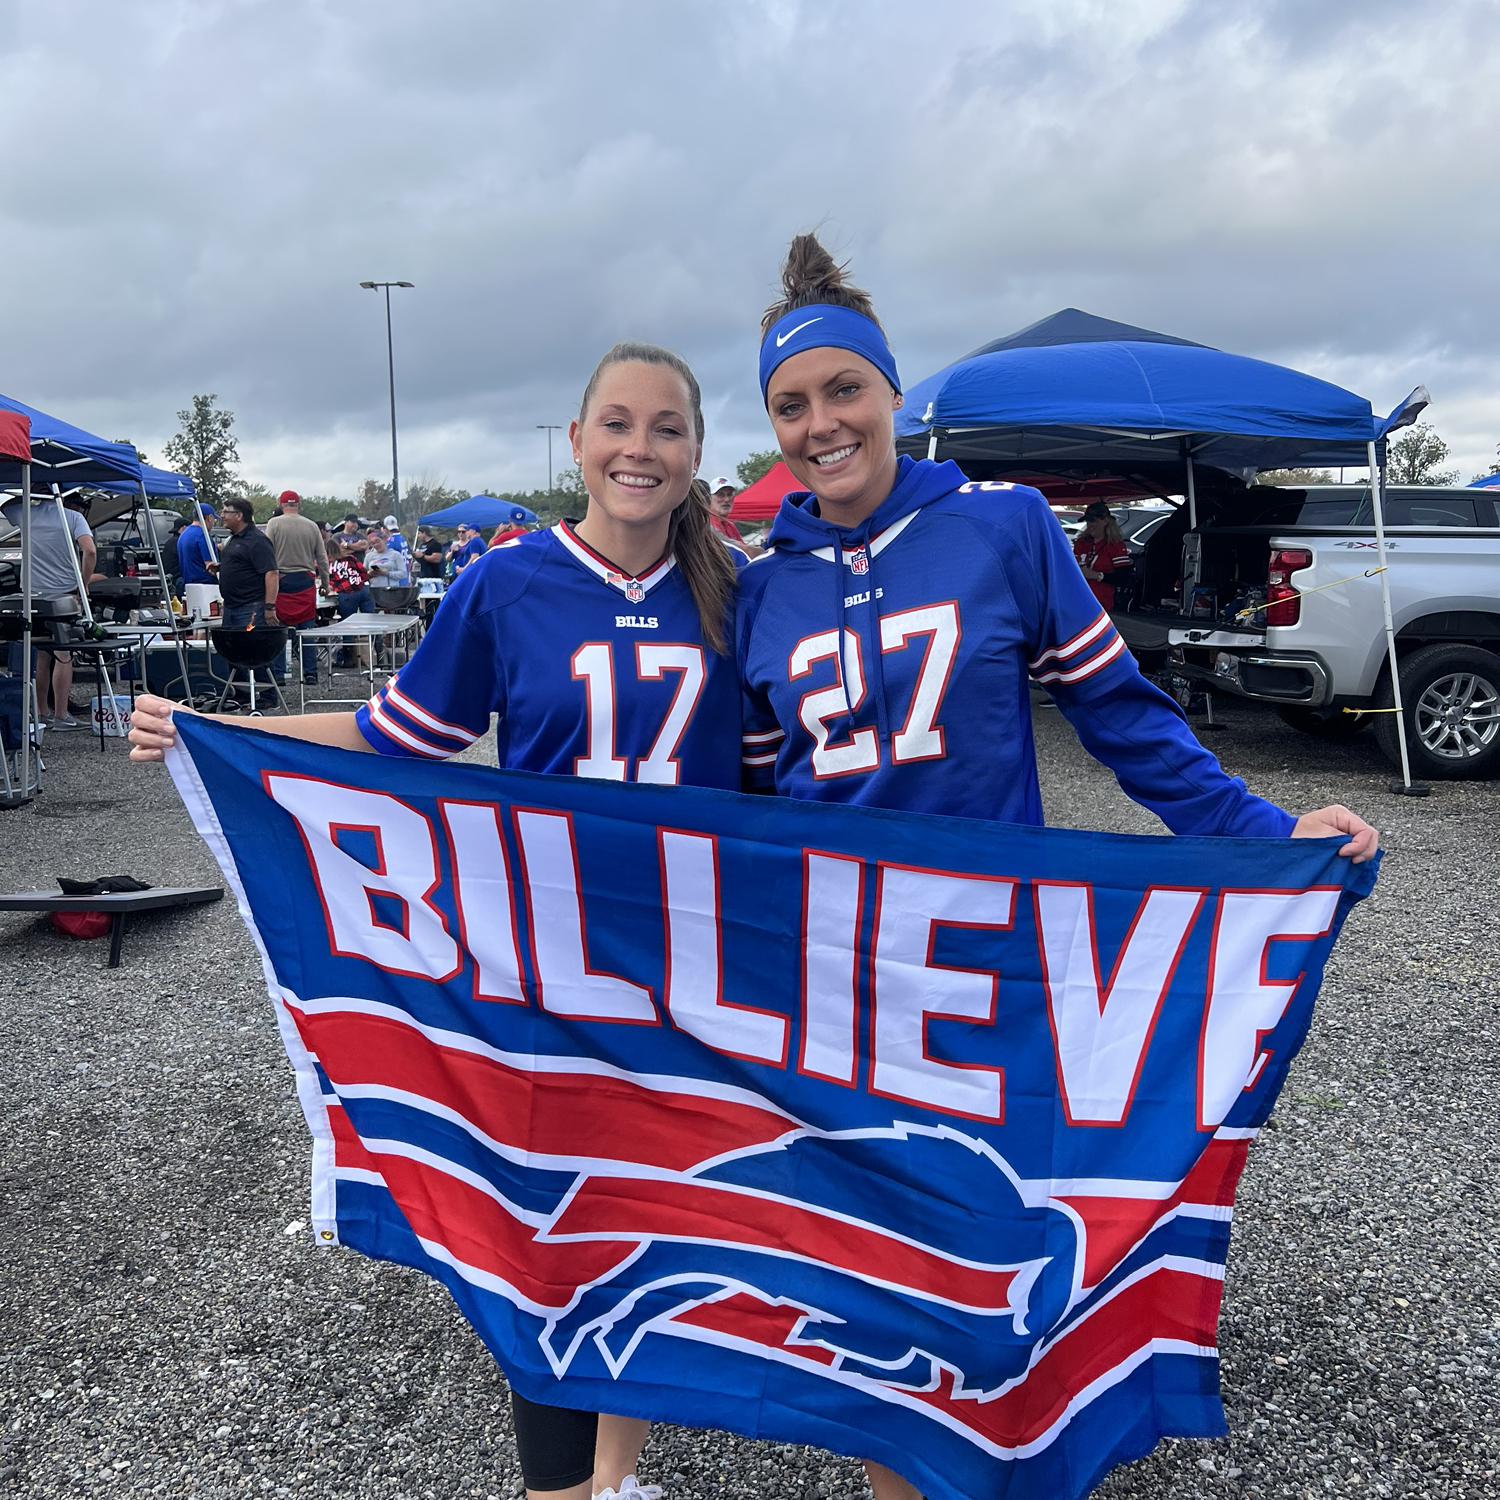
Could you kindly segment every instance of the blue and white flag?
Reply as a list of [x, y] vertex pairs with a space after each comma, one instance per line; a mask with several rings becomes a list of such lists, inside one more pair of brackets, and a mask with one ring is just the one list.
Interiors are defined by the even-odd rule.
[[1161, 1437], [1223, 1435], [1216, 1334], [1235, 1183], [1307, 1029], [1330, 944], [1375, 875], [1336, 856], [1338, 842], [1089, 835], [696, 790], [547, 777], [344, 752], [185, 717], [169, 768], [254, 933], [313, 1139], [313, 1236], [424, 1270], [445, 1284], [517, 1389], [533, 1400], [805, 1443], [890, 1465], [935, 1500], [1082, 1496], [1115, 1464], [1145, 1455]]

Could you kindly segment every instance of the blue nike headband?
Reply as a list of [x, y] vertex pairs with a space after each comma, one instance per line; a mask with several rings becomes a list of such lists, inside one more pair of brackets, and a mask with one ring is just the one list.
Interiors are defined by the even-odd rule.
[[761, 345], [759, 364], [763, 401], [767, 399], [770, 380], [778, 367], [792, 356], [817, 348], [839, 348], [858, 354], [876, 367], [899, 394], [901, 388], [893, 355], [882, 331], [873, 320], [848, 308], [826, 304], [813, 304], [792, 310], [780, 318], [767, 333]]

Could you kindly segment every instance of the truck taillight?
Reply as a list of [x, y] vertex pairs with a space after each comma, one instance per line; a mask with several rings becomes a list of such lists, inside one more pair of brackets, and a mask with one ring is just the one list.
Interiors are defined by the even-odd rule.
[[1295, 626], [1300, 620], [1300, 599], [1290, 581], [1295, 573], [1310, 566], [1312, 561], [1312, 553], [1301, 549], [1273, 549], [1270, 554], [1266, 592], [1267, 606], [1263, 613], [1266, 626]]

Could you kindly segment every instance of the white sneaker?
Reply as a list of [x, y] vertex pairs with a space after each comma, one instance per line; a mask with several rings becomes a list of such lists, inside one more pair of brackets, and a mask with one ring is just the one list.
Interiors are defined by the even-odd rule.
[[69, 716], [53, 719], [48, 721], [52, 729], [62, 731], [77, 729], [83, 727], [80, 721]]
[[596, 1493], [594, 1500], [624, 1500], [627, 1496], [632, 1500], [662, 1500], [664, 1493], [663, 1487], [656, 1485], [639, 1485], [635, 1475], [631, 1474], [624, 1477], [618, 1489], [607, 1487], [602, 1491]]

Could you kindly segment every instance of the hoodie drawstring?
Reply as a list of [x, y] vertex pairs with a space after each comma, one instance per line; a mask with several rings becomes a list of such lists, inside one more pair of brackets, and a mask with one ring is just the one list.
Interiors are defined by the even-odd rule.
[[859, 661], [867, 692], [873, 693], [877, 741], [883, 753], [890, 737], [890, 728], [873, 552], [868, 535], [862, 527], [843, 544], [836, 542], [833, 549], [837, 620], [840, 651], [839, 669], [851, 731], [856, 727], [849, 683], [846, 612], [845, 551], [865, 554], [867, 571], [861, 575], [851, 574], [854, 596], [864, 596], [858, 608], [859, 629], [857, 635], [860, 642], [867, 643], [870, 654], [868, 669], [864, 658]]

